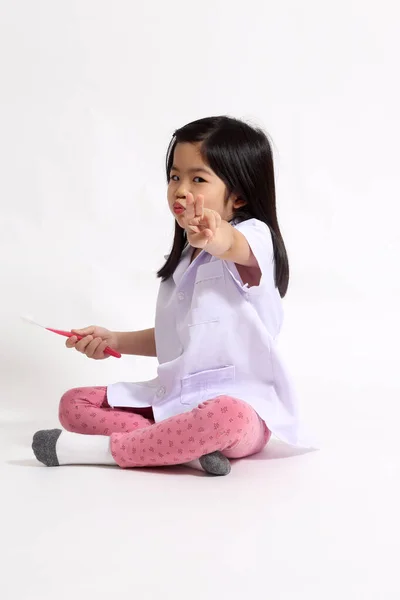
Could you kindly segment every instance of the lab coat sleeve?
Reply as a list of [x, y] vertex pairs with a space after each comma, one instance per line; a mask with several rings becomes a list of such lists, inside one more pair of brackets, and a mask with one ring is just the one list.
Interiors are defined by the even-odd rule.
[[253, 218], [235, 225], [235, 228], [244, 235], [258, 263], [261, 273], [261, 277], [259, 285], [250, 286], [242, 282], [235, 263], [228, 261], [224, 261], [227, 269], [237, 285], [246, 293], [257, 294], [265, 290], [266, 286], [271, 287], [275, 287], [274, 278], [274, 272], [275, 268], [273, 247], [271, 233], [268, 226], [262, 221]]

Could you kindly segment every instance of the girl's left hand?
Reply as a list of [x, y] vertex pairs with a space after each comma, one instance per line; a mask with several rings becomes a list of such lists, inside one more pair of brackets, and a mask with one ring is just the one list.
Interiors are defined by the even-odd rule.
[[183, 226], [186, 231], [189, 244], [193, 247], [203, 249], [207, 244], [213, 240], [222, 220], [220, 215], [215, 211], [204, 207], [204, 196], [198, 195], [195, 200], [193, 194], [188, 193], [186, 199], [186, 209], [183, 220]]

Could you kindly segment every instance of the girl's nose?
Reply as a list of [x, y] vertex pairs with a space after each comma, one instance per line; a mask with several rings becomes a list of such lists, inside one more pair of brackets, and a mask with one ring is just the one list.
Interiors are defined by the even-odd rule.
[[186, 199], [187, 193], [187, 192], [186, 188], [182, 187], [181, 187], [177, 189], [176, 193], [176, 197], [179, 199]]

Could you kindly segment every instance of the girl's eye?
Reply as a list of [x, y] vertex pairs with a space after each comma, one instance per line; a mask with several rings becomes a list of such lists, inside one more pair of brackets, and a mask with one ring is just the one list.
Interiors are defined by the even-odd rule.
[[[196, 183], [201, 183], [206, 181], [201, 177], [195, 177], [194, 180]], [[196, 181], [196, 179], [198, 180], [202, 180], [200, 181]]]
[[178, 176], [176, 175], [171, 175], [170, 178], [170, 180], [175, 181], [179, 180], [178, 179]]

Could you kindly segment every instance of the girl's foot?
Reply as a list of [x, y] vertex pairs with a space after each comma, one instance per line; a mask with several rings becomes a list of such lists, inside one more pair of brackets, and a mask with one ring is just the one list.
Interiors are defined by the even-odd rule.
[[43, 430], [36, 432], [33, 438], [32, 448], [37, 460], [48, 466], [59, 466], [59, 463], [56, 451], [56, 447], [57, 441], [62, 431], [61, 429], [55, 429], [51, 430]]
[[207, 472], [214, 475], [226, 475], [230, 473], [231, 467], [229, 459], [223, 455], [220, 451], [216, 451], [200, 457], [199, 461], [203, 469]]
[[37, 460], [50, 467], [75, 464], [116, 465], [110, 449], [110, 439], [106, 436], [77, 434], [59, 429], [54, 429], [50, 430], [41, 430], [35, 433], [33, 439], [32, 448]]
[[[110, 449], [110, 440], [108, 436], [76, 434], [59, 429], [41, 430], [34, 434], [32, 448], [37, 460], [47, 466], [51, 467], [69, 464], [83, 464], [116, 465]], [[228, 475], [232, 467], [229, 461], [219, 450], [199, 457], [199, 464], [204, 471], [213, 475]]]

